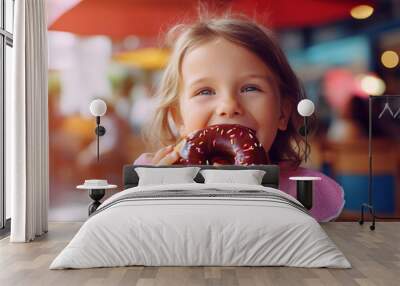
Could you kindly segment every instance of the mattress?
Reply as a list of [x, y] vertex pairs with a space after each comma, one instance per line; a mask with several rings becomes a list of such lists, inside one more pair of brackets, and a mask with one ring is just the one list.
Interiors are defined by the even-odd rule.
[[152, 266], [276, 266], [311, 267], [350, 268], [350, 264], [343, 254], [325, 232], [318, 223], [296, 199], [277, 189], [255, 185], [231, 184], [207, 184], [192, 183], [188, 184], [141, 186], [128, 189], [114, 195], [105, 201], [98, 209], [83, 225], [71, 241], [52, 262], [49, 269], [113, 267], [137, 265]]

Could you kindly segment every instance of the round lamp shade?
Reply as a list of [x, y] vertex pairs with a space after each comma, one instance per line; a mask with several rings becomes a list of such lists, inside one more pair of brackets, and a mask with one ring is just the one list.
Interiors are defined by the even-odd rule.
[[107, 105], [106, 104], [103, 100], [99, 99], [96, 99], [92, 101], [90, 105], [90, 111], [93, 116], [102, 116], [106, 113], [107, 109]]
[[297, 106], [298, 113], [303, 116], [308, 117], [306, 116], [311, 116], [314, 112], [315, 108], [314, 104], [311, 100], [307, 99], [304, 99], [300, 101]]

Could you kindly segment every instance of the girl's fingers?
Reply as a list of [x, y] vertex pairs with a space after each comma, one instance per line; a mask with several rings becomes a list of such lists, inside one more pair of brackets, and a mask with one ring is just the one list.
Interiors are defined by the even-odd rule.
[[159, 161], [156, 165], [171, 165], [176, 162], [179, 158], [179, 154], [175, 151], [171, 151], [173, 152], [168, 153], [165, 157], [160, 160]]
[[164, 147], [157, 151], [152, 160], [152, 164], [156, 164], [169, 153], [173, 150], [172, 145], [171, 145]]
[[180, 153], [182, 149], [186, 143], [186, 139], [181, 140], [178, 144], [175, 145], [174, 150], [179, 153]]

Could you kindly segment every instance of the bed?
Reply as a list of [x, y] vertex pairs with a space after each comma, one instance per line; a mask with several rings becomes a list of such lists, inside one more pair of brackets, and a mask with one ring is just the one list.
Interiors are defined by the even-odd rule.
[[[85, 223], [71, 241], [52, 262], [50, 269], [109, 267], [136, 265], [153, 266], [277, 266], [351, 268], [350, 264], [343, 254], [315, 220], [299, 202], [279, 189], [279, 167], [274, 165], [244, 166], [199, 166], [202, 170], [207, 169], [241, 170], [260, 169], [266, 171], [260, 185], [205, 183], [202, 175], [198, 172], [194, 183], [142, 186], [138, 186], [139, 177], [136, 171], [139, 166], [128, 165], [123, 167], [124, 190], [107, 199]], [[168, 168], [179, 168], [179, 166], [171, 166]]]

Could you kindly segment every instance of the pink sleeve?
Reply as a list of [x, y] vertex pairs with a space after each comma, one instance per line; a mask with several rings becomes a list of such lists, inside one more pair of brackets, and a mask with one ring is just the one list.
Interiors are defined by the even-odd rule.
[[310, 211], [311, 215], [318, 221], [323, 222], [332, 220], [338, 217], [342, 211], [345, 203], [344, 196], [344, 190], [338, 183], [331, 178], [320, 172], [304, 168], [298, 168], [295, 170], [289, 170], [281, 169], [280, 176], [280, 190], [281, 190], [295, 197], [296, 197], [296, 182], [289, 180], [289, 177], [294, 176], [314, 176], [321, 177], [321, 181], [314, 181], [313, 207]]
[[134, 161], [133, 165], [151, 165], [152, 160], [153, 156], [153, 154], [151, 153], [143, 153]]

